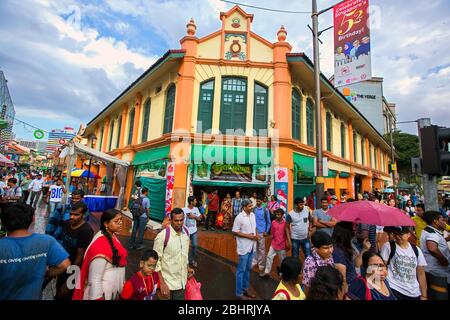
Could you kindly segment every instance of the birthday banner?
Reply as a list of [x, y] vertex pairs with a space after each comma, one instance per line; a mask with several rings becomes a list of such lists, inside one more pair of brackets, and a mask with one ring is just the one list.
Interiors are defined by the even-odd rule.
[[368, 0], [348, 0], [333, 7], [334, 25], [334, 40], [335, 74], [335, 86], [337, 87], [371, 79], [371, 53], [369, 19], [369, 5]]

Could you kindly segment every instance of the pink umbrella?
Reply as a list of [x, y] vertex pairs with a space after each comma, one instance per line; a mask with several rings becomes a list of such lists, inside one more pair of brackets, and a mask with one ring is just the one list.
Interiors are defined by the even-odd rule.
[[384, 226], [416, 226], [416, 223], [407, 215], [399, 209], [394, 207], [390, 207], [386, 205], [377, 203], [372, 201], [362, 200], [364, 201], [355, 201], [337, 205], [330, 209], [327, 213], [329, 215], [340, 221], [345, 221], [375, 225]]

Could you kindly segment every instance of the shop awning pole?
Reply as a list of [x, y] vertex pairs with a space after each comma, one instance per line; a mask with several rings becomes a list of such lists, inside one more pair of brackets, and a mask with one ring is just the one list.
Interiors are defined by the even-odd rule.
[[87, 181], [87, 185], [86, 194], [89, 194], [89, 182], [90, 176], [91, 166], [92, 160], [92, 156], [91, 156], [89, 161], [88, 172]]

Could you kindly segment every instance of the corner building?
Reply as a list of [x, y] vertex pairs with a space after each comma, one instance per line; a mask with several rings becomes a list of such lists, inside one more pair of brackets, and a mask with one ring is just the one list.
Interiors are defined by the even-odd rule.
[[[313, 64], [305, 54], [291, 52], [292, 47], [286, 40], [287, 32], [282, 25], [277, 33], [277, 42], [273, 43], [252, 32], [253, 15], [236, 6], [220, 15], [221, 29], [198, 39], [195, 22], [191, 20], [187, 25], [187, 35], [180, 40], [181, 49], [169, 50], [88, 124], [85, 134], [89, 146], [131, 162], [134, 166], [128, 172], [126, 192], [126, 200], [131, 195], [134, 181], [139, 177], [149, 189], [152, 202], [151, 219], [163, 220], [167, 189], [173, 187], [173, 206], [184, 206], [188, 196], [192, 194], [199, 196], [202, 189], [218, 188], [221, 197], [239, 190], [250, 196], [254, 192], [269, 194], [274, 191], [274, 176], [270, 169], [276, 167], [288, 168], [288, 209], [292, 209], [294, 196], [308, 196], [315, 187], [314, 166], [316, 149], [314, 83]], [[328, 175], [325, 179], [325, 189], [334, 189], [339, 197], [344, 190], [353, 198], [357, 192], [370, 191], [375, 188], [382, 189], [390, 180], [388, 169], [389, 144], [349, 101], [322, 75], [321, 79], [323, 138], [324, 157], [328, 158]], [[173, 182], [166, 178], [169, 161], [175, 161], [175, 172]], [[100, 166], [97, 170], [102, 177], [107, 168]]]

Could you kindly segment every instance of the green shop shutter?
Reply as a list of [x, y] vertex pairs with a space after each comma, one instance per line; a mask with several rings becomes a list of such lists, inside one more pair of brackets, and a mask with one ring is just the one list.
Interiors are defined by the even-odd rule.
[[164, 159], [169, 157], [170, 150], [170, 146], [163, 146], [165, 147], [156, 148], [143, 151], [136, 153], [131, 165], [136, 166], [141, 165], [152, 162], [157, 160]]
[[314, 168], [315, 158], [303, 155], [297, 153], [293, 153], [294, 166], [295, 170], [294, 175], [295, 173], [294, 181], [298, 184], [315, 185], [314, 176], [315, 178]]
[[166, 97], [165, 109], [164, 116], [164, 123], [163, 134], [170, 133], [172, 132], [173, 124], [174, 112], [175, 100], [175, 96], [176, 90], [175, 85], [171, 85], [167, 92]]
[[[163, 221], [165, 214], [165, 207], [166, 185], [166, 179], [155, 179], [143, 177], [140, 177], [134, 181], [135, 183], [138, 179], [142, 184], [142, 188], [146, 188], [149, 190], [148, 197], [150, 201], [150, 219], [157, 221]], [[131, 209], [134, 203], [133, 199], [130, 199], [129, 204], [129, 208]], [[135, 187], [133, 182], [132, 196], [135, 192]]]
[[292, 137], [293, 139], [300, 140], [301, 136], [301, 102], [300, 95], [297, 90], [293, 90], [292, 93], [292, 102], [291, 100], [292, 108]]

